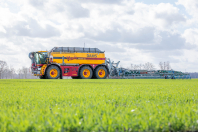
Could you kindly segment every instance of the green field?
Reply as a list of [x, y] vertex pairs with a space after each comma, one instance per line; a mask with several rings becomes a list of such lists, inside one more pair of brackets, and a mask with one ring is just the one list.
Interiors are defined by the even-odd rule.
[[194, 79], [190, 80], [122, 80], [117, 79], [95, 80], [74, 80], [70, 79], [60, 80], [36, 80], [0, 80], [0, 131], [80, 131], [158, 131], [193, 131], [198, 130], [198, 80]]

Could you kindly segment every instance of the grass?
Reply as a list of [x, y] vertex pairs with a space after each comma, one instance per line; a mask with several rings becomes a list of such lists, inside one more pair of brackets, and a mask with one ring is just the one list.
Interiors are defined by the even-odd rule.
[[0, 131], [198, 131], [198, 79], [186, 80], [126, 80], [113, 79], [99, 80], [74, 80], [70, 79], [62, 80], [0, 80]]

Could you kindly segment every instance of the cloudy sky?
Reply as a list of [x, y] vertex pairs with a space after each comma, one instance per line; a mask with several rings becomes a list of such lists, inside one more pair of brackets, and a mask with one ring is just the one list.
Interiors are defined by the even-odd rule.
[[137, 64], [149, 62], [155, 64], [155, 68], [159, 70], [159, 62], [169, 61], [171, 63], [171, 67], [175, 70], [194, 72], [198, 72], [198, 4], [198, 0], [82, 0], [0, 0], [0, 59], [5, 61], [10, 65], [17, 68], [24, 66], [30, 66], [30, 61], [27, 54], [32, 51], [49, 50], [56, 46], [73, 47], [83, 47], [85, 42], [85, 47], [98, 48], [105, 51], [107, 57], [115, 61], [121, 61], [121, 66], [126, 67], [130, 67], [130, 64]]

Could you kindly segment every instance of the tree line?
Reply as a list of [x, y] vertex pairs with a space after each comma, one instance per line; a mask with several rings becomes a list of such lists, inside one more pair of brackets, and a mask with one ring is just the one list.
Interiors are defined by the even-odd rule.
[[30, 68], [26, 67], [18, 68], [20, 69], [15, 69], [15, 68], [11, 66], [7, 66], [9, 65], [4, 61], [1, 61], [0, 59], [0, 79], [35, 79], [38, 77], [32, 76]]
[[[131, 69], [132, 70], [155, 70], [156, 69], [154, 65], [155, 64], [153, 64], [149, 62], [148, 62], [144, 64], [131, 64], [130, 70]], [[166, 62], [160, 62], [159, 65], [159, 70], [171, 70], [170, 62], [168, 61]]]

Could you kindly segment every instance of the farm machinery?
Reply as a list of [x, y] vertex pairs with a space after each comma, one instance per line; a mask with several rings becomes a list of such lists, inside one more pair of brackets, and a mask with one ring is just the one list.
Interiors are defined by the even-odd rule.
[[31, 52], [29, 53], [29, 57], [31, 60], [31, 69], [33, 76], [37, 76], [41, 79], [56, 79], [60, 78], [61, 80], [64, 76], [69, 77], [73, 79], [104, 79], [108, 77], [109, 78], [131, 78], [129, 79], [137, 78], [135, 79], [142, 78], [163, 78], [167, 79], [186, 78], [190, 78], [189, 74], [186, 74], [181, 72], [175, 71], [159, 70], [155, 71], [141, 70], [131, 70], [123, 68], [119, 68], [118, 66], [120, 62], [115, 63], [105, 57], [105, 53], [97, 48], [90, 48], [70, 47], [55, 47], [49, 51], [43, 51]]
[[110, 71], [109, 78], [116, 79], [116, 78], [119, 79], [191, 79], [191, 76], [187, 73], [182, 73], [181, 71], [167, 70], [134, 70], [123, 68], [118, 68], [118, 66], [119, 62], [115, 63], [110, 61], [110, 58], [109, 61], [109, 67]]
[[31, 59], [32, 63], [31, 67], [32, 73], [35, 76], [39, 76], [40, 79], [58, 79], [58, 78], [62, 79], [64, 75], [65, 76], [68, 76], [73, 78], [74, 79], [89, 79], [93, 78], [98, 79], [104, 79], [109, 75], [109, 71], [108, 66], [107, 66], [104, 52], [100, 50], [97, 48], [89, 48], [69, 47], [55, 47], [49, 51], [43, 51], [33, 52], [29, 53], [29, 58]]

